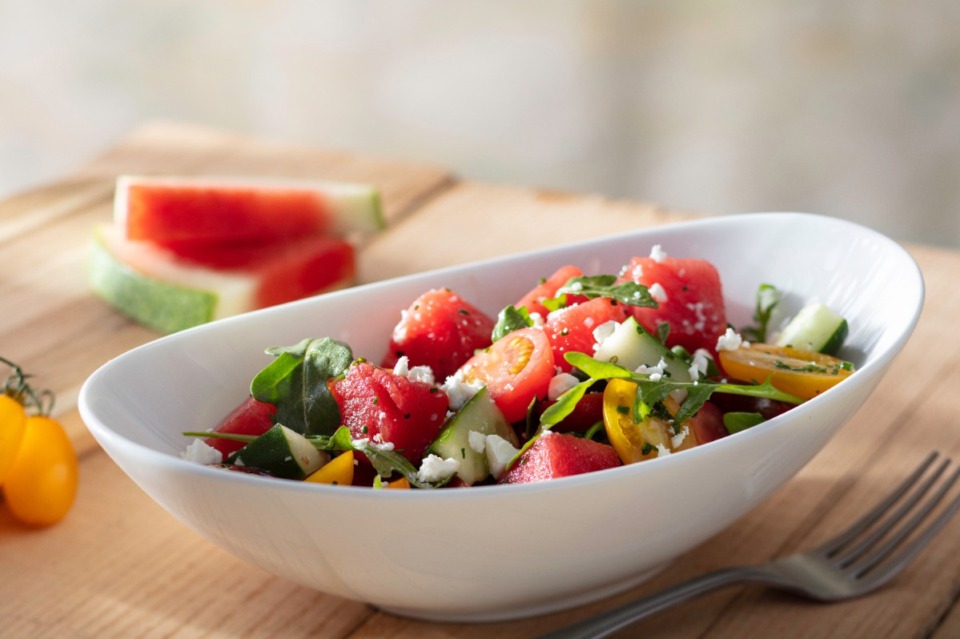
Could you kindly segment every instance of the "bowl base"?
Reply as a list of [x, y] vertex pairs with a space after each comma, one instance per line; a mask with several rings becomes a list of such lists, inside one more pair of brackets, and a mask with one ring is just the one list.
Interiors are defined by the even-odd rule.
[[653, 577], [672, 562], [667, 561], [642, 573], [611, 584], [607, 584], [587, 591], [580, 590], [568, 595], [555, 595], [546, 600], [539, 600], [515, 606], [504, 605], [491, 609], [433, 610], [427, 611], [417, 608], [409, 608], [390, 606], [375, 606], [381, 611], [403, 617], [432, 622], [467, 623], [489, 623], [513, 620], [547, 614], [592, 603], [628, 590]]

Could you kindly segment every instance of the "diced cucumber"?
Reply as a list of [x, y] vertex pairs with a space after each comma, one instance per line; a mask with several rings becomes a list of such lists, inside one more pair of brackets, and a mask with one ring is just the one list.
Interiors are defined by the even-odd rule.
[[280, 478], [300, 480], [322, 467], [329, 459], [329, 454], [320, 451], [307, 439], [302, 435], [278, 423], [262, 435], [248, 444], [235, 455], [231, 461], [236, 464], [258, 469]]
[[833, 355], [839, 350], [849, 331], [848, 324], [844, 318], [828, 307], [819, 303], [813, 303], [802, 308], [792, 320], [786, 326], [777, 339], [776, 346], [787, 346], [801, 350], [810, 351]]
[[633, 371], [641, 366], [656, 367], [662, 360], [666, 365], [665, 369], [672, 381], [688, 382], [692, 381], [687, 364], [655, 337], [638, 324], [634, 317], [630, 317], [615, 328], [612, 334], [601, 342], [594, 356], [598, 361], [611, 362]]
[[486, 455], [474, 449], [470, 442], [470, 433], [475, 432], [484, 437], [491, 434], [495, 434], [517, 446], [518, 442], [515, 432], [491, 399], [488, 391], [485, 386], [471, 398], [450, 421], [427, 451], [443, 458], [452, 458], [458, 460], [460, 464], [457, 474], [465, 484], [471, 485], [486, 478], [490, 473]]

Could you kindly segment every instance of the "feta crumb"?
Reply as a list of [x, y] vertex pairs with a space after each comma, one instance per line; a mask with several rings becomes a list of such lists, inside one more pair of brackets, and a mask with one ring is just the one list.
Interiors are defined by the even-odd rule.
[[671, 447], [674, 449], [678, 448], [683, 442], [689, 433], [690, 432], [688, 426], [684, 426], [680, 432], [675, 435], [671, 438]]
[[718, 338], [716, 349], [718, 351], [733, 351], [739, 349], [742, 345], [749, 346], [749, 343], [745, 342], [740, 335], [731, 328], [728, 327], [723, 335]]
[[434, 373], [430, 367], [425, 365], [409, 367], [409, 359], [405, 356], [401, 356], [393, 367], [393, 373], [398, 376], [405, 377], [413, 381], [433, 385], [435, 381]]
[[594, 351], [598, 350], [604, 341], [613, 335], [619, 325], [619, 323], [613, 320], [610, 320], [596, 327], [592, 332], [593, 337], [596, 343], [594, 347]]
[[656, 448], [658, 457], [665, 457], [671, 454], [671, 450], [662, 444], [658, 444]]
[[469, 401], [484, 386], [479, 382], [468, 382], [464, 381], [462, 371], [458, 371], [453, 375], [448, 377], [441, 386], [441, 390], [448, 396], [450, 409], [459, 409]]
[[530, 312], [529, 315], [530, 319], [533, 323], [533, 328], [543, 328], [545, 321], [543, 317], [540, 313], [536, 312]]
[[648, 375], [651, 381], [660, 381], [665, 373], [667, 366], [665, 359], [661, 357], [661, 358], [657, 365], [651, 367], [651, 366], [642, 365], [634, 369], [636, 373]]
[[666, 292], [663, 286], [659, 283], [654, 283], [648, 289], [650, 294], [653, 299], [660, 303], [665, 303], [669, 300]]
[[223, 462], [223, 457], [221, 452], [200, 439], [194, 439], [192, 443], [181, 453], [181, 458], [190, 461], [206, 465], [219, 464]]
[[444, 459], [434, 454], [429, 454], [422, 462], [417, 474], [417, 479], [422, 482], [429, 483], [436, 483], [447, 479], [451, 477], [459, 470], [460, 462], [453, 458], [448, 458]]
[[468, 434], [468, 441], [470, 448], [479, 454], [483, 454], [486, 447], [486, 435], [482, 432], [471, 430]]
[[697, 381], [706, 376], [709, 369], [709, 363], [712, 358], [707, 350], [700, 348], [694, 352], [691, 365], [689, 369], [690, 376], [693, 381]]
[[572, 375], [564, 372], [557, 375], [550, 379], [548, 390], [548, 399], [554, 401], [565, 392], [575, 386], [579, 383], [579, 379]]
[[657, 244], [652, 247], [649, 257], [656, 263], [663, 263], [667, 257], [667, 253], [662, 249], [661, 245]]
[[496, 434], [491, 434], [486, 436], [486, 442], [485, 449], [488, 463], [492, 476], [498, 480], [503, 473], [507, 465], [519, 451], [510, 442]]

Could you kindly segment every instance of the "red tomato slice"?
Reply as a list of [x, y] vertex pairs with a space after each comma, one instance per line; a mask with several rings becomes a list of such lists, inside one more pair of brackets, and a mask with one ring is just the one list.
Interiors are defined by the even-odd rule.
[[570, 279], [584, 275], [581, 269], [572, 265], [568, 265], [559, 268], [556, 272], [521, 298], [514, 306], [518, 308], [525, 307], [529, 313], [537, 313], [545, 318], [550, 311], [542, 304], [543, 300], [556, 297], [558, 290]]
[[498, 340], [488, 349], [475, 355], [461, 368], [463, 379], [468, 382], [478, 382], [486, 386], [492, 398], [508, 422], [514, 423], [524, 419], [529, 405], [534, 398], [544, 398], [547, 394], [550, 381], [554, 374], [554, 357], [548, 338], [541, 329], [526, 328], [512, 332]]
[[623, 322], [627, 317], [627, 306], [608, 298], [596, 298], [591, 300], [552, 312], [547, 318], [544, 328], [553, 349], [555, 364], [565, 372], [569, 372], [573, 368], [563, 357], [566, 352], [579, 352], [593, 356], [596, 342], [593, 332], [599, 326], [609, 321]]
[[480, 349], [489, 346], [495, 321], [449, 289], [437, 289], [428, 291], [415, 300], [402, 314], [402, 319], [394, 329], [387, 354], [381, 364], [387, 368], [392, 368], [400, 356], [407, 356], [411, 366], [429, 365], [439, 383], [452, 374]]
[[701, 347], [714, 352], [718, 338], [725, 332], [727, 325], [720, 278], [716, 268], [706, 260], [666, 258], [660, 261], [647, 257], [636, 257], [626, 266], [619, 281], [634, 281], [660, 293], [658, 308], [631, 307], [630, 311], [641, 325], [650, 332], [656, 334], [657, 326], [662, 322], [669, 322], [670, 328], [667, 345], [671, 347], [679, 345], [692, 352]]

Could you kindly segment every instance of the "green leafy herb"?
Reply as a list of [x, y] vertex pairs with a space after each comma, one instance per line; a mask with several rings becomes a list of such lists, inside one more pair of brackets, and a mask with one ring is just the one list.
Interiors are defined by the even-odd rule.
[[741, 336], [757, 342], [766, 342], [768, 328], [772, 312], [781, 300], [781, 293], [774, 285], [764, 283], [759, 286], [756, 296], [756, 303], [753, 318], [757, 326], [746, 327], [740, 330]]
[[723, 423], [728, 432], [732, 434], [752, 427], [765, 421], [762, 415], [757, 412], [729, 412], [723, 415]]
[[667, 341], [670, 331], [670, 326], [669, 322], [660, 322], [657, 324], [655, 337], [663, 344], [665, 345]]
[[658, 304], [649, 293], [647, 287], [631, 281], [616, 284], [617, 276], [606, 274], [602, 275], [588, 276], [571, 278], [564, 286], [559, 289], [558, 294], [573, 294], [585, 296], [590, 300], [598, 297], [611, 298], [626, 305], [657, 308]]
[[492, 341], [496, 341], [513, 331], [533, 326], [533, 321], [530, 317], [529, 313], [525, 307], [517, 308], [513, 306], [507, 306], [498, 313], [497, 321], [492, 332]]
[[632, 372], [613, 363], [598, 361], [583, 353], [572, 352], [565, 354], [566, 361], [589, 376], [587, 380], [570, 389], [560, 396], [554, 404], [542, 413], [541, 422], [546, 428], [560, 422], [572, 412], [589, 387], [598, 381], [618, 378], [631, 380], [638, 385], [637, 400], [634, 406], [634, 419], [639, 422], [670, 394], [684, 395], [678, 411], [673, 417], [675, 423], [681, 424], [691, 418], [715, 392], [763, 398], [799, 405], [803, 400], [776, 388], [768, 381], [758, 385], [743, 385], [726, 383], [694, 382], [681, 382], [665, 377], [655, 381], [645, 374]]
[[329, 338], [316, 339], [306, 339], [295, 345], [287, 347], [273, 347], [265, 351], [277, 358], [255, 376], [251, 384], [251, 393], [255, 399], [275, 405], [277, 409], [275, 421], [304, 435], [330, 435], [340, 423], [340, 414], [338, 406], [327, 386], [327, 380], [343, 374], [354, 359], [351, 350], [347, 345]]

